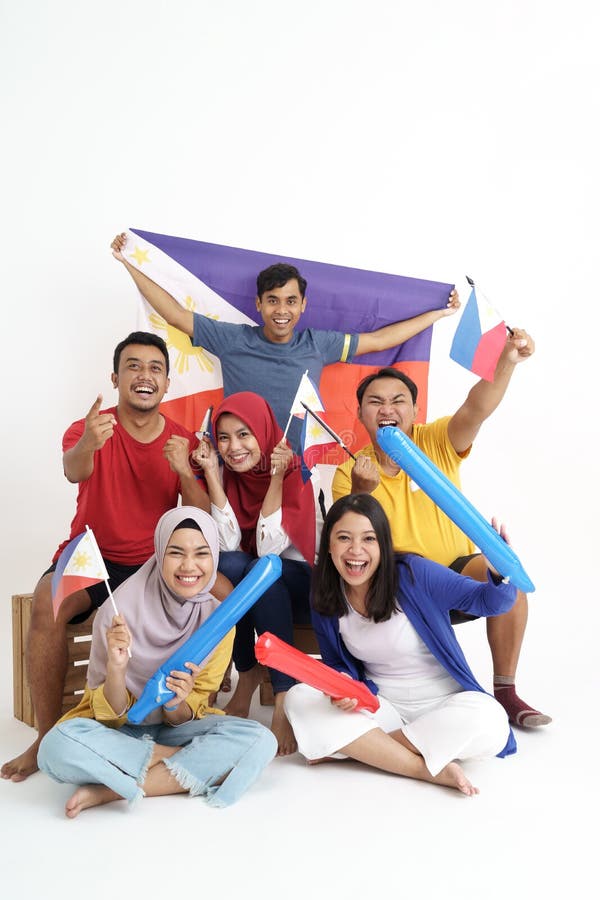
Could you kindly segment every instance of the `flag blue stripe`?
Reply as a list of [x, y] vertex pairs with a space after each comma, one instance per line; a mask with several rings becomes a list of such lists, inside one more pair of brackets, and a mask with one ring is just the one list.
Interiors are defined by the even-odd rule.
[[482, 335], [477, 302], [474, 291], [472, 290], [455, 332], [450, 351], [450, 358], [469, 370]]
[[65, 569], [67, 566], [81, 539], [85, 536], [85, 532], [74, 537], [65, 547], [59, 557], [56, 564], [56, 568], [52, 575], [51, 590], [53, 598], [57, 591]]

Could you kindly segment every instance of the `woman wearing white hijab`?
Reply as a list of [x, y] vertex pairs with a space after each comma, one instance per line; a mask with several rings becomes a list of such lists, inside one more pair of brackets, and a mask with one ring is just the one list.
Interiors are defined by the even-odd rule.
[[226, 716], [208, 706], [208, 695], [217, 691], [232, 653], [233, 629], [201, 664], [186, 663], [186, 671], [172, 671], [166, 683], [176, 696], [147, 717], [141, 725], [127, 724], [127, 713], [153, 674], [197, 629], [219, 604], [210, 593], [218, 572], [218, 533], [212, 517], [194, 507], [179, 507], [163, 514], [155, 530], [155, 555], [114, 592], [119, 615], [115, 616], [108, 600], [98, 611], [94, 622], [86, 691], [79, 705], [65, 715], [43, 739], [39, 753], [40, 768], [57, 781], [81, 785], [66, 803], [66, 816], [74, 817], [85, 808], [124, 798], [131, 802], [141, 797], [180, 793], [205, 796], [210, 806], [230, 806], [251, 785], [278, 750], [273, 733], [255, 721]]

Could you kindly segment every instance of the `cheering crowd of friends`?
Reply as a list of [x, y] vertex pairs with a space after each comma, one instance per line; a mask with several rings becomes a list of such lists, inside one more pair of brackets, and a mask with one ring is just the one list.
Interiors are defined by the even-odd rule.
[[[350, 757], [384, 771], [452, 787], [467, 795], [477, 793], [460, 764], [464, 760], [516, 752], [512, 726], [538, 727], [552, 721], [517, 695], [515, 677], [527, 620], [527, 596], [505, 580], [464, 534], [377, 444], [377, 428], [392, 425], [403, 431], [458, 488], [461, 468], [483, 423], [501, 403], [517, 366], [535, 352], [528, 333], [515, 327], [508, 335], [492, 381], [478, 380], [453, 414], [418, 425], [417, 386], [400, 368], [383, 368], [365, 377], [357, 388], [358, 415], [371, 442], [336, 469], [332, 484], [333, 506], [324, 510], [310, 481], [302, 477], [297, 433], [284, 435], [294, 395], [307, 368], [318, 383], [323, 366], [398, 345], [460, 308], [457, 292], [452, 290], [445, 307], [361, 335], [297, 328], [307, 303], [305, 280], [295, 267], [280, 262], [258, 273], [256, 305], [262, 326], [228, 324], [184, 309], [165, 290], [125, 260], [126, 234], [118, 234], [110, 247], [155, 312], [221, 360], [225, 398], [212, 415], [212, 437], [199, 438], [159, 411], [170, 381], [167, 344], [153, 332], [133, 332], [115, 347], [112, 377], [118, 403], [107, 408], [99, 395], [83, 418], [71, 425], [62, 437], [65, 478], [79, 486], [71, 532], [36, 585], [25, 660], [39, 733], [33, 745], [1, 768], [2, 777], [18, 782], [40, 769], [56, 780], [77, 786], [66, 807], [67, 816], [114, 800], [179, 793], [203, 796], [211, 806], [233, 804], [254, 782], [271, 759], [299, 751], [311, 763]], [[367, 685], [380, 701], [376, 714], [356, 709], [355, 699], [329, 697], [275, 669], [269, 671], [275, 699], [270, 730], [249, 718], [252, 698], [264, 675], [253, 652], [256, 636], [268, 631], [292, 645], [294, 623], [312, 623], [324, 663]], [[282, 573], [205, 660], [170, 673], [168, 686], [175, 696], [136, 726], [126, 715], [155, 669], [171, 656], [267, 553], [281, 557]], [[94, 533], [108, 572], [115, 605], [108, 602], [105, 582], [68, 595], [54, 617], [50, 582], [63, 548], [88, 525]], [[85, 620], [96, 609], [86, 687], [79, 705], [60, 717], [67, 662], [67, 624]], [[459, 623], [485, 616], [493, 667], [493, 693], [487, 693], [474, 677], [454, 632]], [[235, 691], [223, 709], [218, 705], [232, 661], [237, 675]]]

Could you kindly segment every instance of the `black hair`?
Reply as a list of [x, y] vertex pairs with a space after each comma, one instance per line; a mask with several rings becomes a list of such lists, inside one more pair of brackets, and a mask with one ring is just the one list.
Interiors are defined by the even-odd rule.
[[376, 535], [380, 552], [380, 563], [371, 581], [366, 601], [366, 605], [369, 618], [376, 622], [387, 621], [397, 609], [396, 596], [398, 581], [396, 562], [389, 523], [383, 508], [376, 499], [369, 494], [351, 494], [337, 500], [329, 509], [323, 525], [317, 564], [313, 572], [312, 605], [316, 612], [325, 615], [341, 617], [346, 614], [347, 609], [340, 581], [340, 575], [334, 565], [329, 550], [332, 529], [345, 513], [352, 512], [368, 518]]
[[173, 530], [174, 531], [182, 529], [193, 529], [202, 532], [202, 530], [196, 521], [190, 518], [186, 518], [179, 523]]
[[409, 390], [411, 395], [413, 404], [417, 402], [417, 395], [418, 391], [417, 386], [406, 374], [401, 371], [391, 367], [385, 367], [363, 378], [357, 387], [356, 394], [359, 405], [361, 404], [364, 393], [371, 383], [378, 379], [388, 377], [397, 379], [404, 383]]
[[278, 263], [268, 267], [259, 273], [257, 277], [257, 294], [260, 299], [264, 293], [283, 286], [288, 282], [293, 279], [297, 280], [300, 292], [302, 298], [304, 298], [307, 285], [306, 279], [303, 278], [296, 267], [285, 263]]
[[165, 358], [166, 374], [168, 375], [170, 366], [168, 350], [165, 341], [159, 336], [153, 333], [147, 332], [137, 331], [131, 333], [123, 340], [119, 343], [115, 349], [113, 359], [113, 371], [118, 374], [120, 359], [122, 352], [127, 346], [137, 344], [135, 345], [152, 346], [158, 348]]

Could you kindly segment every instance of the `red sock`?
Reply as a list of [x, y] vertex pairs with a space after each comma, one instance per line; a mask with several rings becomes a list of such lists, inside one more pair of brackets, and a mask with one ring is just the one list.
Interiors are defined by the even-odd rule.
[[507, 713], [511, 724], [526, 727], [537, 727], [548, 724], [552, 721], [551, 717], [543, 714], [526, 703], [517, 695], [514, 683], [506, 683], [503, 675], [494, 679], [494, 695], [497, 701], [503, 706]]

